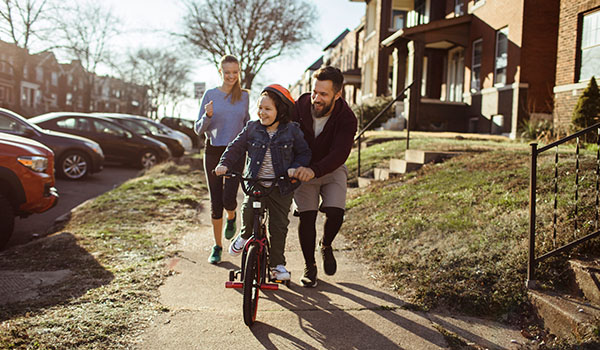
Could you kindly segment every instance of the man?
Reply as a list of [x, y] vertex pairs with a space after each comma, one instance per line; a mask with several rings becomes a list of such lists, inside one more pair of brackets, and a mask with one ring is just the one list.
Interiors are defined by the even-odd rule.
[[327, 275], [335, 274], [337, 266], [331, 245], [343, 222], [345, 209], [347, 178], [347, 169], [344, 164], [350, 153], [357, 128], [357, 118], [342, 97], [343, 75], [339, 69], [329, 66], [320, 69], [313, 74], [312, 93], [304, 93], [296, 102], [296, 110], [295, 121], [299, 122], [305, 138], [312, 152], [312, 158], [308, 167], [299, 167], [294, 175], [303, 182], [296, 191], [294, 197], [299, 215], [299, 238], [305, 261], [304, 273], [300, 281], [303, 287], [315, 287], [317, 283], [317, 268], [315, 260], [316, 220], [318, 211], [324, 212], [326, 216], [320, 247], [323, 260], [323, 269]]

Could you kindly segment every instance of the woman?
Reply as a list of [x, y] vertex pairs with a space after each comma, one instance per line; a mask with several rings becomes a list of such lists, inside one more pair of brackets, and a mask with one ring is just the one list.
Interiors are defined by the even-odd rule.
[[[210, 195], [212, 223], [215, 243], [208, 261], [213, 264], [217, 264], [221, 261], [222, 247], [223, 209], [226, 209], [227, 217], [225, 228], [225, 238], [232, 239], [236, 232], [236, 221], [237, 195], [239, 180], [233, 178], [225, 179], [217, 176], [212, 173], [227, 146], [241, 131], [249, 119], [248, 107], [249, 103], [249, 93], [241, 88], [240, 81], [240, 66], [237, 58], [227, 54], [221, 58], [219, 72], [223, 81], [221, 86], [206, 91], [202, 99], [200, 112], [195, 125], [195, 132], [200, 136], [203, 132], [206, 136], [206, 142], [204, 160], [204, 167]], [[231, 169], [242, 172], [245, 160], [243, 156]]]

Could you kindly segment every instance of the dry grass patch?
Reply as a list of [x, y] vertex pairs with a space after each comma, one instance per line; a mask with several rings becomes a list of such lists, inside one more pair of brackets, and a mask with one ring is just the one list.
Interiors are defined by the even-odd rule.
[[188, 167], [168, 163], [160, 165], [106, 193], [76, 210], [60, 234], [0, 254], [0, 264], [6, 270], [45, 271], [68, 269], [73, 272], [66, 282], [40, 291], [40, 296], [36, 299], [3, 306], [0, 312], [0, 348], [21, 349], [63, 349], [67, 348], [90, 349], [109, 348], [113, 349], [130, 348], [135, 342], [141, 331], [156, 314], [164, 311], [158, 301], [158, 288], [165, 278], [164, 259], [175, 254], [175, 241], [185, 233], [196, 228], [200, 199], [206, 195], [203, 172]]

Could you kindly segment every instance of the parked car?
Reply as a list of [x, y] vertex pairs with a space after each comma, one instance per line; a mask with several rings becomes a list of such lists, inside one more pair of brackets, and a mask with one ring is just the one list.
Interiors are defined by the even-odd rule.
[[55, 180], [53, 167], [54, 163], [54, 154], [50, 148], [36, 141], [27, 138], [4, 133], [0, 133], [0, 250], [7, 244], [14, 229], [14, 220], [15, 216], [26, 217], [33, 213], [40, 213], [48, 210], [56, 205], [59, 196], [55, 187]]
[[174, 130], [182, 132], [192, 139], [193, 147], [199, 149], [204, 147], [204, 142], [203, 137], [196, 134], [194, 130], [194, 121], [189, 119], [170, 117], [163, 117], [160, 121], [160, 123]]
[[94, 115], [104, 116], [131, 130], [139, 135], [145, 135], [164, 143], [165, 143], [174, 157], [180, 157], [184, 154], [185, 150], [181, 141], [177, 138], [172, 137], [160, 131], [156, 128], [148, 125], [138, 120], [133, 119], [112, 114], [104, 115], [95, 112]]
[[[182, 143], [184, 150], [190, 152], [192, 149], [192, 140], [185, 134], [179, 131], [170, 128], [152, 119], [145, 117], [136, 115], [117, 113], [111, 113], [107, 115], [123, 117], [138, 121], [142, 123], [152, 130], [154, 134], [155, 132], [160, 133], [179, 139]], [[156, 132], [154, 128], [157, 128]]]
[[53, 112], [37, 116], [30, 119], [31, 122], [43, 128], [73, 134], [94, 140], [102, 147], [107, 161], [133, 165], [144, 168], [148, 168], [169, 158], [171, 154], [167, 146], [163, 143], [146, 136], [141, 136], [107, 118], [90, 114], [69, 112]]
[[102, 170], [104, 161], [104, 155], [102, 149], [99, 144], [90, 139], [43, 129], [21, 116], [13, 112], [6, 109], [0, 108], [0, 132], [26, 137], [37, 141], [49, 147], [54, 153], [56, 161], [55, 166], [57, 176], [72, 180], [79, 180], [84, 178], [93, 173], [96, 173]]

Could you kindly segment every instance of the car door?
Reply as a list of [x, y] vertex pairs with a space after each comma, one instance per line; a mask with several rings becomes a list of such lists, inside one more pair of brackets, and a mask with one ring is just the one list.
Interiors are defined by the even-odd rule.
[[111, 161], [126, 162], [137, 159], [141, 151], [141, 147], [134, 140], [133, 134], [127, 130], [113, 123], [107, 121], [94, 119], [92, 123], [95, 132], [98, 136], [99, 142], [105, 153], [106, 159]]

